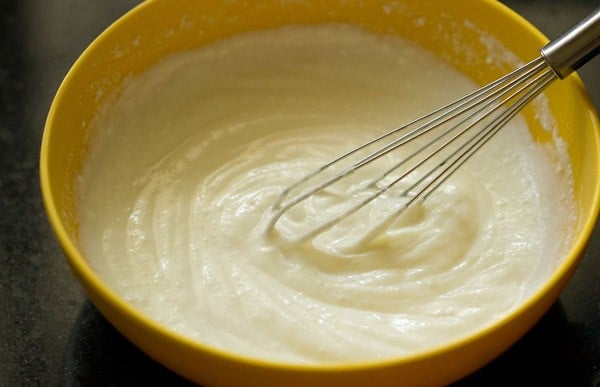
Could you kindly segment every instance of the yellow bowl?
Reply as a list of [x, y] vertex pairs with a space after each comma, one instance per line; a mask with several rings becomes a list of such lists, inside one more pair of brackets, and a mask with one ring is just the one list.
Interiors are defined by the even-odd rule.
[[[577, 208], [576, 237], [564, 259], [538, 291], [509, 315], [491, 326], [461, 341], [413, 356], [349, 365], [285, 365], [238, 356], [203, 345], [174, 333], [150, 320], [110, 290], [89, 266], [78, 245], [77, 197], [74, 182], [85, 158], [90, 136], [88, 127], [98, 108], [125, 79], [140, 73], [165, 56], [183, 50], [193, 49], [215, 40], [250, 30], [266, 29], [287, 24], [303, 24], [327, 22], [348, 22], [382, 33], [399, 35], [416, 42], [445, 59], [480, 83], [488, 82], [514, 67], [517, 61], [528, 61], [537, 55], [537, 50], [548, 40], [525, 20], [494, 0], [426, 1], [353, 0], [334, 2], [326, 0], [296, 1], [263, 0], [259, 2], [227, 1], [152, 0], [143, 3], [120, 19], [96, 39], [77, 61], [64, 80], [51, 107], [44, 132], [40, 161], [42, 192], [48, 216], [73, 271], [96, 306], [116, 328], [149, 355], [184, 377], [203, 384], [231, 386], [239, 385], [290, 386], [436, 385], [449, 383], [466, 375], [493, 359], [523, 335], [542, 315], [556, 299], [575, 269], [597, 218], [600, 192], [598, 119], [579, 78], [575, 75], [552, 86], [545, 94], [559, 133], [567, 145], [574, 177], [574, 191]], [[524, 112], [537, 142], [550, 142], [550, 134], [541, 128], [534, 106]]]

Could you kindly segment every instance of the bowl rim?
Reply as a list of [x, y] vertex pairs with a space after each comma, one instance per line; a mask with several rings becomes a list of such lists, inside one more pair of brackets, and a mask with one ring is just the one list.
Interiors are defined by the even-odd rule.
[[[466, 333], [458, 339], [431, 347], [414, 353], [387, 358], [313, 364], [295, 363], [258, 358], [216, 347], [176, 332], [154, 320], [127, 302], [107, 285], [86, 261], [83, 255], [69, 235], [59, 213], [49, 172], [50, 144], [55, 118], [74, 74], [78, 72], [88, 57], [92, 56], [96, 46], [110, 35], [111, 31], [125, 24], [131, 16], [150, 6], [155, 1], [144, 1], [131, 9], [115, 21], [90, 43], [74, 63], [61, 83], [53, 100], [44, 126], [40, 150], [39, 173], [42, 199], [49, 222], [70, 266], [80, 281], [84, 281], [91, 287], [105, 300], [129, 319], [155, 333], [185, 347], [227, 360], [259, 367], [289, 371], [326, 373], [327, 372], [351, 372], [417, 362], [455, 350], [490, 334], [515, 319], [536, 304], [558, 283], [568, 275], [581, 257], [596, 224], [600, 210], [600, 176], [596, 181], [590, 215], [581, 226], [581, 232], [577, 234], [563, 260], [553, 270], [552, 274], [523, 301], [501, 317], [474, 331]], [[574, 73], [562, 82], [569, 82], [574, 90], [585, 102], [583, 109], [588, 115], [594, 128], [593, 139], [600, 150], [600, 123], [592, 102], [579, 76]], [[548, 41], [547, 37], [523, 17], [502, 3], [494, 0], [481, 0], [502, 16], [514, 20], [527, 29], [530, 34], [542, 44]], [[600, 158], [596, 166], [600, 169]]]

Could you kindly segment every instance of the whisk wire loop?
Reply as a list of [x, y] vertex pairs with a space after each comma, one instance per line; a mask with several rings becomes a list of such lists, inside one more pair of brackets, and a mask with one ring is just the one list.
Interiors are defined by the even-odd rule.
[[[494, 114], [499, 115], [473, 134], [443, 159], [424, 173], [399, 195], [408, 198], [407, 202], [381, 223], [387, 225], [418, 200], [424, 200], [444, 182], [478, 150], [498, 132], [501, 127], [553, 80], [555, 76], [545, 63], [544, 58], [539, 57], [499, 79], [475, 91], [428, 114], [390, 131], [342, 155], [299, 180], [283, 191], [273, 206], [273, 215], [267, 229], [272, 229], [283, 214], [291, 208], [356, 171], [367, 164], [433, 131], [454, 120], [460, 120], [448, 127], [370, 182], [369, 187], [376, 188], [372, 193], [351, 207], [317, 226], [298, 238], [297, 242], [303, 242], [313, 238], [361, 209], [402, 181], [409, 175], [437, 156], [445, 149], [455, 144], [461, 137], [465, 137], [478, 123]], [[326, 180], [288, 199], [290, 193], [307, 183], [326, 170], [367, 148], [395, 135], [401, 135], [378, 149], [366, 155]], [[389, 175], [414, 159], [418, 159], [413, 165], [407, 168], [390, 182], [380, 187], [376, 186]], [[508, 106], [503, 105], [519, 96], [523, 96], [520, 100]]]

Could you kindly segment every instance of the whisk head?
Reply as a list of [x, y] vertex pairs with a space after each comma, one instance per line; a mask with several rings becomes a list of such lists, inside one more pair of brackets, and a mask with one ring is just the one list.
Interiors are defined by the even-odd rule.
[[[354, 199], [344, 205], [330, 217], [310, 228], [297, 238], [295, 242], [302, 243], [315, 237], [351, 216], [384, 195], [392, 195], [397, 199], [391, 211], [387, 211], [375, 225], [362, 235], [361, 241], [373, 239], [389, 226], [400, 215], [416, 204], [425, 200], [435, 191], [503, 127], [514, 116], [558, 76], [541, 55], [536, 59], [493, 82], [441, 108], [386, 133], [330, 161], [283, 190], [272, 207], [272, 216], [266, 231], [272, 232], [284, 214], [303, 202], [325, 192], [344, 179], [349, 179], [384, 158], [393, 160], [383, 172], [370, 169], [367, 181], [352, 188], [359, 195], [351, 195]], [[393, 158], [397, 153], [402, 153], [404, 158]]]

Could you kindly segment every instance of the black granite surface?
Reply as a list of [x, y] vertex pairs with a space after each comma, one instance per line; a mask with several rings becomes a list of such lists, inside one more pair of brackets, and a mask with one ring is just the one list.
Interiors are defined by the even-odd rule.
[[[81, 52], [105, 27], [138, 2], [130, 0], [0, 0], [0, 386], [128, 386], [141, 384], [155, 386], [184, 386], [188, 384], [141, 353], [110, 326], [87, 299], [69, 272], [64, 258], [46, 220], [39, 192], [38, 173], [39, 148], [45, 117], [54, 94], [70, 66]], [[558, 301], [539, 323], [520, 341], [490, 365], [456, 385], [464, 386], [600, 386], [600, 234], [598, 229], [576, 274]], [[599, 5], [599, 1], [506, 0], [507, 4], [525, 16], [551, 38]], [[598, 57], [580, 72], [593, 97], [596, 106], [600, 106], [600, 61]]]

